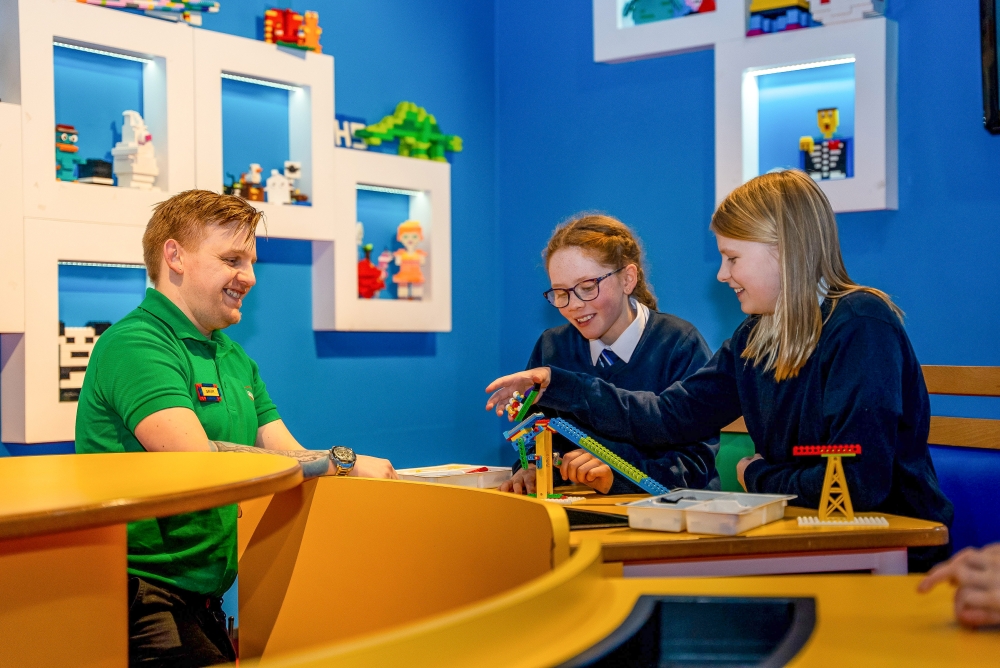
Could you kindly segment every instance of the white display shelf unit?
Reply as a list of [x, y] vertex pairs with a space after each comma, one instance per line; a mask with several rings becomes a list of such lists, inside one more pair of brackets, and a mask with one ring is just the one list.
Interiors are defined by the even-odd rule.
[[898, 205], [896, 98], [897, 64], [897, 27], [895, 22], [879, 17], [817, 28], [784, 32], [718, 43], [715, 52], [715, 121], [716, 205], [735, 188], [759, 174], [759, 102], [757, 74], [776, 68], [815, 65], [854, 59], [855, 79], [854, 176], [849, 179], [820, 181], [820, 185], [836, 212], [896, 209]]
[[0, 102], [0, 175], [0, 225], [0, 333], [24, 332], [24, 230], [21, 153], [21, 105]]
[[[313, 241], [313, 329], [347, 331], [443, 332], [451, 331], [451, 254], [450, 165], [446, 162], [422, 160], [376, 152], [334, 148], [334, 175], [331, 191], [335, 204], [333, 241]], [[421, 300], [363, 299], [358, 296], [358, 249], [356, 241], [357, 191], [359, 184], [411, 192], [409, 218], [421, 221], [424, 231], [423, 249], [428, 253], [424, 296]], [[386, 289], [395, 289], [390, 282]]]
[[2, 441], [14, 443], [38, 443], [74, 440], [77, 402], [59, 402], [58, 336], [59, 330], [58, 262], [63, 261], [136, 264], [143, 264], [141, 240], [144, 229], [138, 226], [101, 223], [61, 221], [27, 218], [25, 222], [24, 248], [26, 269], [24, 278], [25, 292], [32, 297], [25, 302], [25, 332], [21, 334], [4, 334], [2, 338], [4, 365], [0, 382], [0, 411], [2, 415]]
[[[332, 240], [335, 235], [331, 223], [334, 200], [328, 187], [333, 177], [334, 115], [334, 62], [331, 56], [280, 47], [260, 41], [199, 29], [194, 35], [195, 71], [195, 108], [198, 121], [197, 168], [197, 187], [221, 193], [224, 182], [222, 134], [222, 75], [226, 74], [289, 86], [289, 128], [273, 128], [277, 132], [288, 132], [290, 159], [302, 162], [302, 175], [296, 186], [310, 197], [311, 206], [281, 205], [253, 202], [266, 216], [266, 232], [268, 236], [297, 239]], [[248, 128], [249, 133], [269, 132], [269, 128]]]
[[[193, 31], [190, 26], [89, 6], [69, 0], [0, 0], [0, 14], [8, 32], [0, 42], [0, 60], [4, 60], [7, 77], [0, 86], [0, 100], [21, 105], [23, 204], [26, 218], [103, 222], [145, 227], [153, 205], [177, 192], [195, 187], [195, 112], [191, 74], [193, 67]], [[54, 170], [54, 126], [67, 120], [55, 118], [53, 49], [56, 42], [146, 59], [143, 68], [144, 119], [152, 134], [160, 173], [152, 190], [117, 188], [56, 180]]]
[[746, 30], [745, 0], [717, 0], [715, 11], [681, 17], [628, 27], [621, 27], [620, 7], [618, 0], [593, 0], [594, 62], [615, 63], [713, 48], [718, 42], [743, 38]]

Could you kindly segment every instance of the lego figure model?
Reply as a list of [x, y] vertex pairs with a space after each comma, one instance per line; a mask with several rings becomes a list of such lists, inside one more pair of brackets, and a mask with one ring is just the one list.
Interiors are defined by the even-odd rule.
[[59, 124], [55, 127], [56, 137], [56, 176], [58, 180], [67, 181], [72, 181], [76, 180], [74, 172], [76, 165], [86, 162], [75, 155], [79, 150], [78, 143], [78, 133], [73, 125]]
[[241, 189], [241, 197], [249, 201], [256, 201], [261, 202], [265, 201], [265, 195], [264, 188], [260, 187], [262, 170], [261, 166], [257, 163], [251, 163], [248, 171], [242, 174], [240, 179]]
[[751, 0], [749, 7], [749, 20], [746, 35], [751, 36], [819, 26], [820, 24], [813, 20], [810, 11], [810, 0]]
[[384, 277], [388, 276], [389, 268], [393, 261], [393, 254], [388, 248], [384, 248], [380, 254], [377, 261], [377, 265]]
[[309, 196], [303, 193], [295, 186], [295, 182], [301, 177], [301, 163], [296, 161], [285, 161], [284, 166], [284, 177], [289, 181], [291, 203], [298, 205], [308, 205]]
[[158, 175], [158, 171], [152, 137], [138, 112], [126, 110], [123, 114], [122, 140], [115, 145], [111, 152], [114, 159], [113, 170], [118, 179], [118, 186], [150, 190]]
[[371, 261], [372, 244], [365, 244], [362, 248], [364, 254], [364, 258], [358, 262], [358, 276], [359, 298], [370, 299], [377, 298], [381, 290], [385, 288], [385, 272], [382, 270]]
[[314, 11], [307, 11], [304, 16], [290, 9], [284, 9], [273, 8], [265, 11], [264, 22], [264, 41], [286, 47], [302, 49], [322, 53], [322, 48], [319, 42], [322, 31], [318, 23], [318, 13]]
[[434, 116], [428, 113], [425, 109], [410, 102], [403, 101], [398, 104], [393, 114], [385, 117], [379, 122], [356, 131], [355, 136], [361, 138], [369, 145], [376, 146], [385, 141], [399, 140], [398, 155], [437, 161], [446, 161], [445, 152], [460, 152], [462, 148], [462, 138], [455, 135], [446, 135], [441, 132]]
[[111, 322], [89, 322], [83, 327], [65, 327], [61, 321], [59, 327], [60, 393], [59, 401], [63, 402], [78, 401], [84, 378], [92, 351], [99, 337], [111, 326]]
[[425, 264], [427, 253], [416, 248], [423, 239], [422, 228], [418, 220], [408, 220], [399, 225], [397, 231], [397, 240], [405, 247], [394, 252], [395, 262], [399, 269], [392, 279], [397, 286], [397, 299], [421, 299], [423, 294], [423, 285], [425, 281], [421, 266]]
[[290, 180], [276, 169], [272, 169], [271, 174], [266, 181], [265, 193], [267, 202], [273, 204], [291, 204], [291, 194], [292, 186]]
[[872, 16], [878, 16], [884, 14], [885, 0], [810, 0], [810, 8], [813, 19], [823, 25], [829, 25], [858, 20]]
[[715, 11], [715, 0], [630, 0], [624, 4], [622, 16], [626, 19], [630, 17], [634, 24], [638, 25], [680, 17], [692, 14]]
[[800, 137], [800, 168], [817, 181], [833, 179], [853, 178], [853, 138], [832, 138], [839, 125], [839, 112], [837, 107], [817, 110], [817, 122], [823, 137], [817, 138], [806, 136]]

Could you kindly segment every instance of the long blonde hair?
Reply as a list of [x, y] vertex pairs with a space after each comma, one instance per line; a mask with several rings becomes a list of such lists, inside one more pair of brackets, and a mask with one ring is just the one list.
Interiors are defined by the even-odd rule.
[[710, 230], [727, 238], [777, 245], [781, 288], [774, 313], [762, 315], [752, 330], [742, 357], [753, 360], [755, 367], [763, 363], [765, 371], [773, 369], [777, 381], [795, 377], [808, 360], [818, 344], [824, 322], [818, 299], [818, 290], [831, 300], [831, 314], [840, 299], [854, 292], [866, 292], [881, 298], [901, 320], [903, 313], [884, 292], [854, 283], [848, 275], [842, 259], [835, 215], [825, 195], [816, 183], [801, 170], [789, 170], [759, 176], [732, 191], [713, 214]]
[[547, 268], [551, 256], [559, 249], [570, 246], [577, 247], [592, 254], [600, 263], [610, 267], [621, 268], [633, 263], [637, 269], [637, 278], [635, 287], [630, 296], [654, 311], [657, 309], [657, 301], [647, 280], [644, 265], [644, 253], [638, 237], [629, 227], [614, 217], [598, 213], [582, 213], [559, 225], [553, 233], [542, 255]]

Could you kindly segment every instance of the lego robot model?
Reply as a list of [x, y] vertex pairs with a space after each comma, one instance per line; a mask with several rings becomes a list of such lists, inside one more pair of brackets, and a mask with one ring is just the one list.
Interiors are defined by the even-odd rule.
[[839, 124], [839, 112], [837, 107], [817, 110], [817, 122], [822, 135], [818, 138], [804, 136], [800, 138], [800, 156], [799, 167], [817, 181], [853, 178], [853, 138], [833, 138]]
[[122, 140], [117, 143], [111, 152], [113, 157], [113, 170], [118, 179], [118, 186], [147, 190], [151, 190], [159, 172], [152, 137], [140, 114], [136, 111], [126, 110], [123, 114]]

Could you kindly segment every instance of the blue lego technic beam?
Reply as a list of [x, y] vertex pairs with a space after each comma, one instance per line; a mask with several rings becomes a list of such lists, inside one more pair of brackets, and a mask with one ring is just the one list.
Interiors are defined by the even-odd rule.
[[670, 490], [579, 429], [571, 423], [561, 418], [554, 418], [549, 420], [548, 427], [582, 448], [636, 484], [645, 491], [655, 496], [668, 493]]

